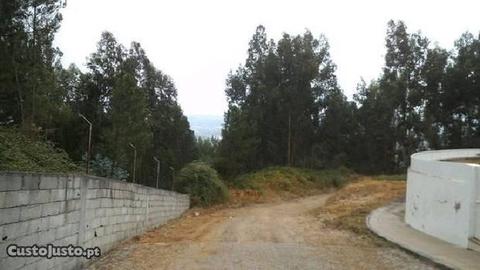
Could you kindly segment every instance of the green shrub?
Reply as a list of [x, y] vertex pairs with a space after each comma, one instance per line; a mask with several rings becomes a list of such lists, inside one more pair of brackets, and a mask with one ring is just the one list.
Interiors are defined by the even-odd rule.
[[223, 202], [228, 199], [228, 190], [224, 183], [220, 179], [217, 172], [207, 164], [202, 162], [192, 162], [181, 169], [175, 181], [175, 189], [180, 192], [190, 194], [192, 205], [197, 205], [206, 206], [217, 203]]

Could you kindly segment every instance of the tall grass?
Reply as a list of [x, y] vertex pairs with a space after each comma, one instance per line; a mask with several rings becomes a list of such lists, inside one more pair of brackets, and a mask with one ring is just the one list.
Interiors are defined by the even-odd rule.
[[289, 191], [294, 193], [298, 193], [310, 189], [320, 189], [343, 186], [347, 181], [348, 178], [353, 172], [345, 168], [322, 170], [315, 170], [291, 167], [270, 167], [256, 172], [243, 175], [235, 178], [232, 184], [234, 188], [252, 189], [260, 191], [269, 190]]

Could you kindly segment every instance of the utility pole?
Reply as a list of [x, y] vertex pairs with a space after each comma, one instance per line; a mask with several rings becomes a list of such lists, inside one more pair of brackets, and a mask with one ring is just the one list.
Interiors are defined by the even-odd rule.
[[291, 150], [292, 150], [291, 133], [291, 114], [289, 111], [288, 120], [288, 139], [287, 162], [287, 166], [291, 166], [292, 155]]
[[173, 167], [169, 167], [170, 171], [171, 169], [172, 175], [171, 189], [172, 191], [174, 190], [175, 174], [175, 169]]
[[156, 170], [156, 187], [158, 190], [159, 186], [159, 182], [160, 166], [160, 161], [155, 157], [152, 158], [156, 161], [157, 165]]
[[89, 174], [89, 167], [91, 152], [91, 146], [92, 128], [92, 124], [83, 114], [79, 113], [79, 116], [85, 120], [88, 123], [89, 127], [88, 145], [87, 156], [86, 174]]
[[129, 145], [134, 151], [134, 155], [133, 170], [133, 175], [132, 182], [135, 183], [136, 175], [136, 157], [137, 153], [136, 148], [131, 142]]

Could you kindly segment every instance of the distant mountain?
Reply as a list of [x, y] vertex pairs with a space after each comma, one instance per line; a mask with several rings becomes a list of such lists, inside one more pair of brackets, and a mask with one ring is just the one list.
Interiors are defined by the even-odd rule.
[[194, 131], [197, 137], [209, 137], [213, 136], [217, 138], [221, 138], [221, 132], [223, 125], [223, 116], [219, 115], [187, 115], [190, 124], [190, 128]]

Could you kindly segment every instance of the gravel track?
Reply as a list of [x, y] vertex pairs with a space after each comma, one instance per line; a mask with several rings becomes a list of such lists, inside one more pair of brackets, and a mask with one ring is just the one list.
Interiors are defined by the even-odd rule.
[[355, 269], [434, 269], [433, 265], [394, 247], [379, 246], [366, 238], [348, 232], [326, 228], [319, 220], [310, 215], [309, 211], [322, 206], [329, 194], [308, 197], [291, 201], [256, 205], [239, 208], [231, 208], [201, 212], [200, 216], [195, 216], [193, 210], [177, 220], [143, 235], [136, 239], [125, 242], [92, 264], [89, 269], [205, 269]]

